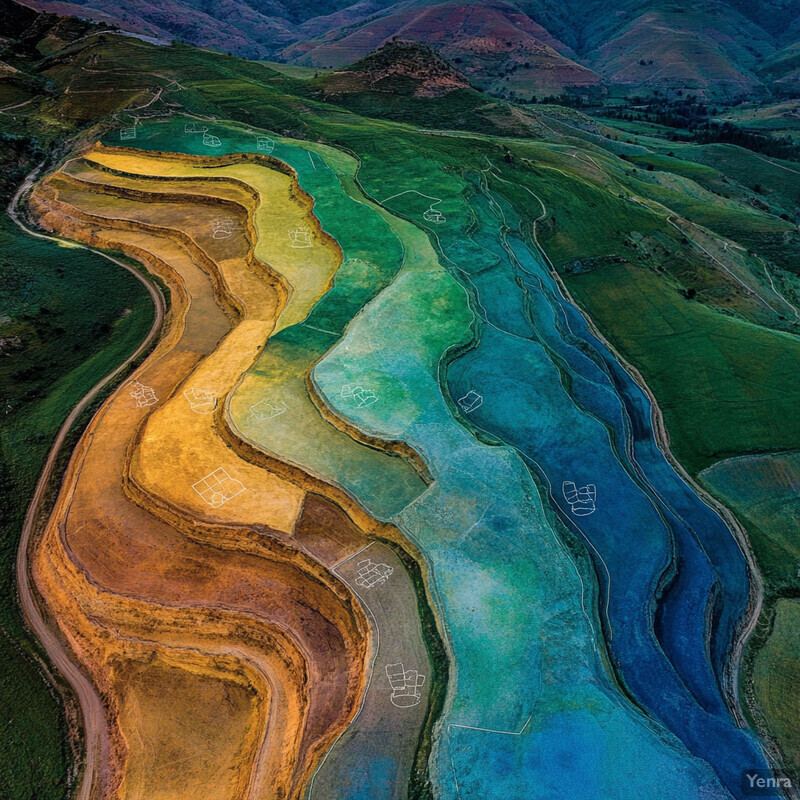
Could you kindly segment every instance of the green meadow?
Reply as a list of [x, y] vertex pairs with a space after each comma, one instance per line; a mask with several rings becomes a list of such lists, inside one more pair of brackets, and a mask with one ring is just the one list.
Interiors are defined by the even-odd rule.
[[798, 585], [798, 569], [800, 565], [800, 543], [797, 537], [797, 521], [800, 510], [800, 451], [758, 456], [742, 456], [719, 462], [705, 470], [701, 476], [703, 483], [735, 511], [748, 530], [765, 584], [765, 608], [750, 645], [748, 655], [748, 671], [757, 705], [751, 710], [757, 721], [771, 730], [786, 759], [794, 770], [800, 769], [800, 734], [798, 694], [800, 683], [800, 666], [797, 631], [800, 623], [800, 591]]

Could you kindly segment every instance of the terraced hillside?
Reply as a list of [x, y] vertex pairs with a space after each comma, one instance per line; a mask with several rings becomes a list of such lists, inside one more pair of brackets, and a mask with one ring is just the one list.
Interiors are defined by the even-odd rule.
[[[328, 523], [305, 509], [306, 491], [235, 454], [221, 432], [224, 398], [254, 358], [286, 304], [287, 284], [268, 264], [280, 262], [289, 244], [260, 240], [263, 260], [253, 254], [248, 224], [256, 204], [313, 227], [307, 208], [293, 193], [291, 176], [260, 165], [252, 185], [211, 173], [181, 186], [125, 179], [122, 186], [91, 162], [72, 163], [38, 187], [31, 204], [45, 227], [139, 257], [171, 286], [173, 302], [159, 347], [131, 379], [105, 404], [80, 443], [51, 523], [35, 552], [33, 570], [37, 585], [103, 699], [104, 719], [91, 719], [89, 747], [97, 747], [99, 791], [127, 797], [260, 796], [265, 786], [285, 797], [299, 796], [304, 776], [352, 715], [361, 690], [368, 639], [367, 621], [347, 585], [323, 568], [358, 549], [360, 529], [328, 547], [323, 563], [292, 539], [298, 520], [324, 540]], [[312, 249], [331, 270], [337, 265], [336, 251], [321, 240]], [[152, 174], [158, 175], [159, 161], [150, 160]], [[176, 760], [187, 764], [186, 770], [174, 770]], [[204, 708], [209, 716], [197, 718], [195, 709]]]
[[741, 765], [794, 775], [799, 747], [790, 702], [796, 678], [795, 454], [799, 449], [797, 232], [790, 216], [800, 194], [796, 166], [730, 146], [703, 146], [629, 134], [565, 109], [511, 107], [468, 91], [408, 99], [388, 91], [371, 118], [369, 93], [349, 85], [346, 100], [317, 93], [325, 79], [300, 81], [256, 65], [182, 47], [160, 48], [103, 34], [73, 44], [39, 66], [55, 87], [49, 101], [31, 100], [10, 129], [80, 132], [62, 146], [22, 207], [46, 230], [138, 263], [165, 286], [170, 301], [155, 350], [104, 404], [77, 445], [52, 515], [33, 541], [30, 566], [45, 618], [37, 627], [55, 664], [71, 680], [83, 709], [87, 745], [81, 797], [270, 798], [742, 797]]
[[[103, 796], [323, 797], [502, 796], [563, 780], [530, 760], [535, 750], [547, 761], [585, 750], [584, 764], [569, 775], [575, 789], [602, 776], [601, 796], [640, 797], [671, 775], [671, 793], [737, 797], [739, 763], [765, 764], [756, 742], [737, 722], [735, 643], [747, 608], [756, 599], [733, 519], [712, 509], [665, 455], [663, 431], [653, 425], [651, 400], [571, 302], [523, 229], [521, 194], [540, 202], [507, 165], [482, 144], [484, 167], [418, 169], [418, 189], [384, 182], [404, 161], [401, 151], [375, 169], [325, 145], [304, 145], [268, 133], [179, 119], [136, 126], [135, 149], [120, 148], [118, 132], [38, 183], [29, 206], [45, 229], [137, 257], [170, 286], [174, 299], [158, 349], [100, 411], [77, 449], [54, 514], [35, 551], [33, 577], [63, 636], [98, 689], [87, 744], [99, 754], [89, 777]], [[226, 711], [188, 721], [187, 708], [218, 706], [224, 695]], [[639, 569], [630, 570], [628, 542], [638, 541]], [[632, 782], [631, 755], [651, 766]], [[763, 314], [745, 292], [729, 301]], [[167, 712], [155, 699], [169, 685], [171, 704]], [[571, 492], [593, 491], [576, 506]], [[657, 594], [657, 618], [646, 611]]]

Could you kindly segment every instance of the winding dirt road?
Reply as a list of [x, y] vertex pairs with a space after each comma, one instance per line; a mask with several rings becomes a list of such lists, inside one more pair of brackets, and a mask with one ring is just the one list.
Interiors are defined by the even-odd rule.
[[[100, 380], [75, 406], [58, 431], [39, 479], [22, 528], [16, 565], [16, 575], [19, 597], [25, 621], [46, 651], [53, 665], [69, 683], [78, 700], [83, 721], [86, 755], [80, 787], [76, 795], [77, 800], [90, 800], [96, 777], [96, 766], [109, 746], [102, 703], [94, 686], [73, 661], [69, 650], [48, 626], [41, 612], [31, 587], [28, 565], [28, 551], [41, 505], [50, 483], [59, 453], [70, 430], [82, 413], [105, 387], [143, 353], [147, 350], [160, 331], [165, 315], [165, 300], [159, 289], [134, 268], [111, 256], [84, 246], [69, 243], [106, 258], [129, 272], [146, 287], [155, 305], [155, 316], [152, 327], [138, 348], [115, 369]], [[37, 238], [58, 242], [58, 238], [37, 232], [29, 228], [20, 218], [17, 207], [22, 196], [31, 186], [41, 170], [41, 164], [27, 176], [8, 205], [8, 215], [22, 231]]]

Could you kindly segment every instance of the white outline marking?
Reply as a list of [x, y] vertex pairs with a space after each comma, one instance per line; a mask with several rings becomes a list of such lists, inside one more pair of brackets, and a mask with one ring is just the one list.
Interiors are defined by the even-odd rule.
[[384, 563], [375, 563], [369, 558], [358, 562], [358, 572], [354, 582], [361, 587], [367, 589], [384, 584], [393, 573], [394, 568]]
[[576, 516], [587, 516], [595, 512], [596, 508], [595, 502], [597, 494], [595, 484], [588, 484], [578, 488], [575, 483], [571, 481], [566, 481], [562, 483], [562, 492], [566, 501], [570, 507], [570, 511]]
[[213, 239], [225, 239], [230, 238], [233, 232], [236, 228], [236, 224], [234, 220], [229, 218], [219, 218], [212, 221]]
[[468, 414], [480, 407], [483, 402], [483, 396], [472, 390], [462, 397], [458, 399], [458, 405], [465, 414]]
[[420, 691], [427, 678], [414, 669], [405, 671], [402, 661], [394, 664], [389, 664], [384, 668], [392, 691], [390, 699], [394, 706], [400, 708], [410, 708], [419, 704], [422, 696]]
[[353, 386], [345, 383], [341, 388], [340, 395], [343, 398], [353, 398], [359, 408], [363, 408], [377, 402], [379, 398], [372, 390], [358, 385]]
[[239, 481], [231, 477], [223, 467], [219, 467], [192, 485], [195, 492], [209, 505], [213, 508], [218, 508], [245, 490], [244, 485]]
[[200, 388], [189, 388], [184, 390], [183, 394], [189, 403], [191, 410], [199, 414], [207, 414], [211, 413], [216, 409], [217, 403], [217, 398], [211, 391]]
[[262, 422], [272, 419], [286, 412], [288, 408], [284, 401], [279, 401], [281, 405], [274, 405], [265, 398], [250, 406], [250, 413], [257, 421]]
[[300, 226], [297, 228], [288, 232], [291, 247], [296, 249], [312, 247], [311, 232], [306, 226]]
[[127, 385], [134, 388], [128, 394], [135, 399], [137, 403], [137, 407], [144, 407], [151, 406], [159, 401], [153, 388], [145, 385], [137, 380], [133, 380]]

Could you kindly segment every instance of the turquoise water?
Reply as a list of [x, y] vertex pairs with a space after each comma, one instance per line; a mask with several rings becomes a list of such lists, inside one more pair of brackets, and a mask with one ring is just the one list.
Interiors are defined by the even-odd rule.
[[[679, 743], [631, 708], [607, 678], [598, 645], [599, 628], [590, 616], [594, 597], [555, 532], [524, 462], [513, 448], [483, 445], [455, 421], [438, 383], [439, 356], [426, 348], [415, 334], [413, 305], [427, 306], [431, 294], [466, 304], [466, 296], [442, 273], [403, 274], [358, 317], [341, 344], [315, 369], [315, 378], [331, 404], [346, 412], [334, 391], [354, 359], [364, 377], [392, 407], [387, 411], [378, 403], [351, 414], [363, 428], [408, 441], [426, 458], [436, 482], [396, 520], [419, 545], [431, 566], [456, 669], [451, 701], [444, 717], [433, 769], [441, 797], [553, 797], [558, 786], [581, 797], [726, 797], [709, 768], [688, 756]], [[453, 314], [431, 315], [429, 325], [440, 325], [442, 343], [456, 339], [464, 318], [453, 321]], [[365, 343], [384, 330], [385, 338], [376, 354]], [[399, 309], [413, 307], [407, 317]]]
[[[754, 738], [738, 729], [725, 705], [719, 685], [735, 625], [746, 607], [749, 585], [744, 557], [724, 523], [690, 488], [666, 460], [656, 445], [648, 399], [558, 290], [550, 273], [520, 239], [509, 234], [517, 222], [513, 211], [489, 191], [483, 179], [471, 181], [478, 193], [471, 205], [479, 208], [476, 242], [489, 238], [483, 229], [494, 229], [506, 252], [493, 248], [494, 263], [479, 276], [494, 270], [515, 277], [528, 301], [532, 334], [522, 334], [519, 322], [508, 325], [519, 300], [509, 310], [501, 295], [495, 294], [490, 305], [483, 299], [480, 284], [475, 287], [486, 326], [477, 347], [452, 364], [447, 375], [452, 398], [461, 397], [471, 390], [486, 395], [485, 403], [469, 415], [469, 424], [517, 448], [532, 470], [547, 485], [554, 510], [587, 542], [598, 572], [605, 635], [620, 678], [648, 712], [665, 723], [696, 754], [711, 763], [731, 792], [739, 792], [743, 765], [767, 766]], [[562, 484], [594, 485], [598, 500], [592, 513], [577, 515], [571, 510]], [[652, 598], [660, 596], [653, 621], [651, 614]], [[455, 262], [442, 236], [442, 250]], [[471, 274], [465, 284], [471, 288], [477, 279]]]

